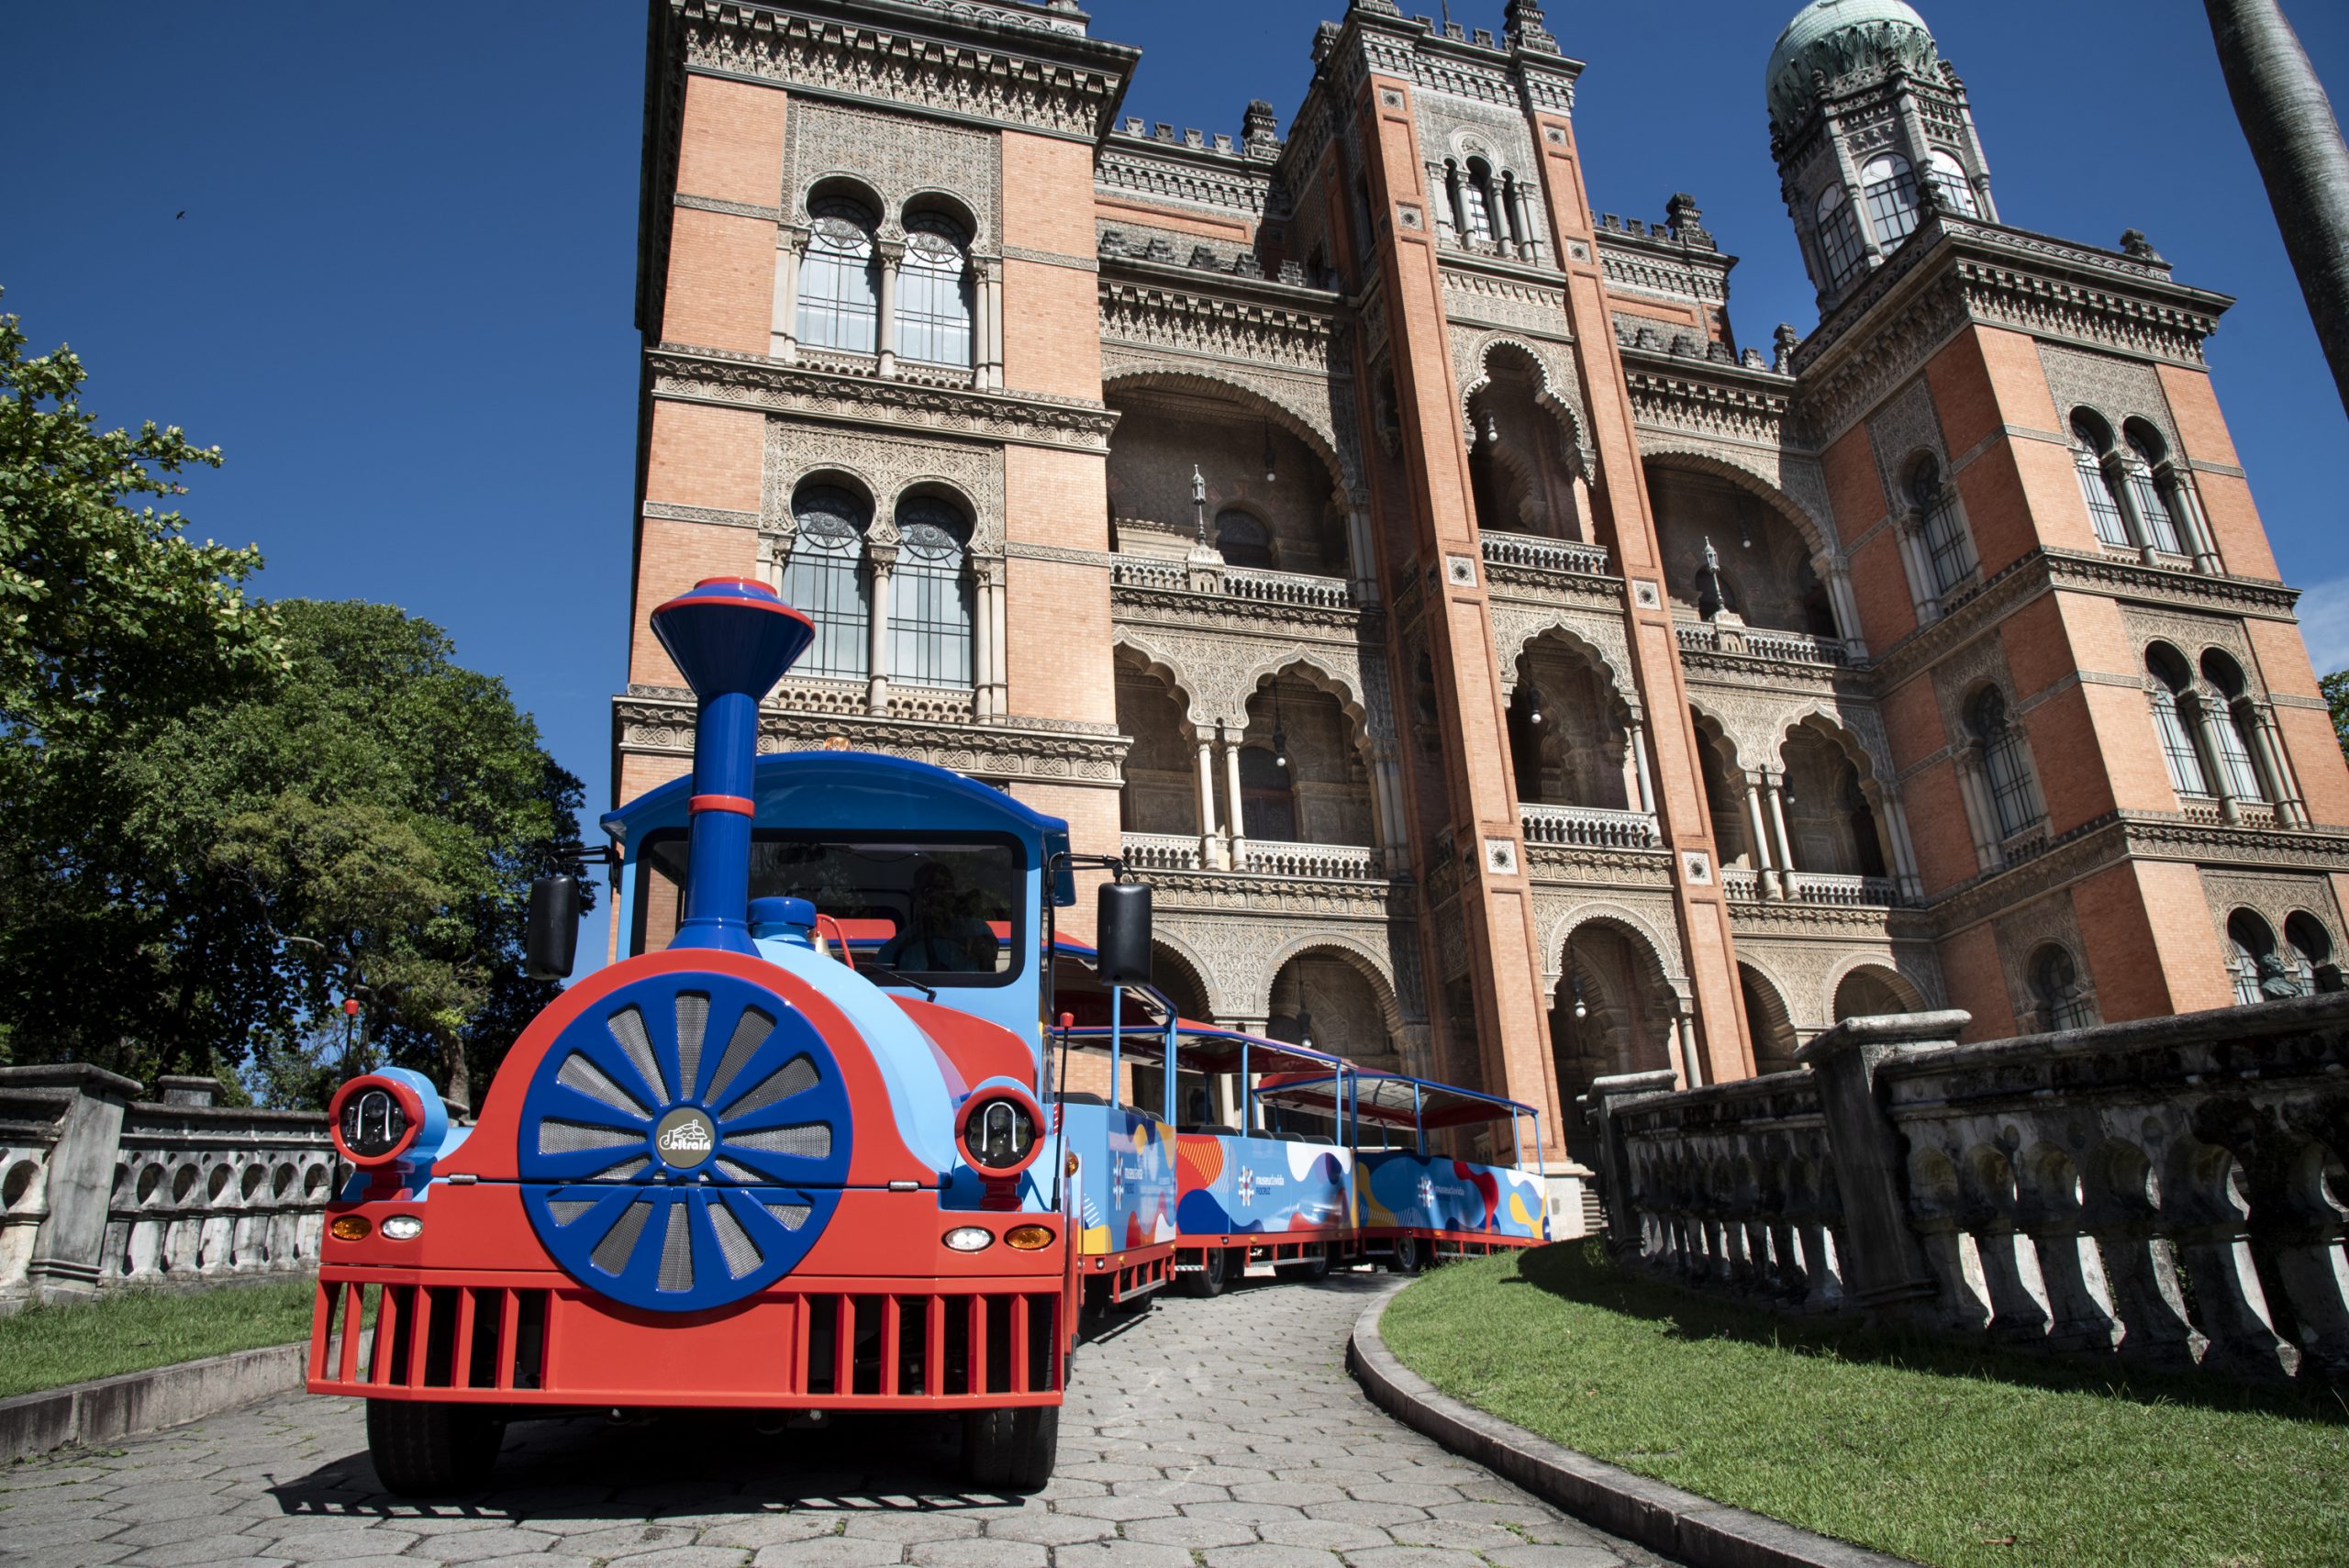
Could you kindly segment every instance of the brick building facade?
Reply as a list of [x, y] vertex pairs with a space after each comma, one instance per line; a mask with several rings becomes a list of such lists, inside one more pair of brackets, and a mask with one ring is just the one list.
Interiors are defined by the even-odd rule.
[[1731, 334], [1725, 256], [1686, 196], [1653, 224], [1591, 211], [1572, 117], [1576, 72], [1533, 3], [1511, 0], [1498, 38], [1357, 0], [1310, 39], [1318, 72], [1286, 135], [1259, 102], [1232, 137], [1119, 117], [1136, 50], [1095, 39], [1073, 0], [652, 0], [641, 248], [642, 428], [629, 688], [615, 699], [616, 781], [624, 799], [687, 770], [692, 704], [645, 626], [649, 608], [701, 575], [764, 573], [822, 623], [817, 649], [769, 703], [765, 746], [848, 744], [940, 762], [1068, 818], [1080, 850], [1123, 851], [1156, 884], [1162, 981], [1192, 1013], [1512, 1095], [1542, 1107], [1553, 1161], [1593, 1075], [1660, 1067], [1701, 1083], [1780, 1069], [1804, 1038], [1848, 1014], [1962, 1006], [1978, 1039], [2338, 984], [2349, 782], [2201, 350], [2229, 300], [2186, 284], [2133, 233], [2113, 250], [2004, 227], [1962, 82], [1898, 0], [1821, 0], [1795, 18], [1769, 65], [1774, 147], [1822, 318], [1758, 350]]

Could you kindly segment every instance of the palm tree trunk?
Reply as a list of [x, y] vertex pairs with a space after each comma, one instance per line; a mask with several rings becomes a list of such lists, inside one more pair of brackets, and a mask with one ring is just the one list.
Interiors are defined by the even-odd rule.
[[2344, 406], [2349, 410], [2349, 156], [2331, 105], [2309, 58], [2276, 0], [2205, 0], [2230, 94], [2268, 192], [2286, 244]]

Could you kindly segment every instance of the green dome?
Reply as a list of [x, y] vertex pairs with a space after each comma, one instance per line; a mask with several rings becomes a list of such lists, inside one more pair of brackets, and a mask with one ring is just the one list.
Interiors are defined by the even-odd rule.
[[1769, 61], [1765, 85], [1773, 128], [1783, 133], [1797, 125], [1814, 106], [1813, 74], [1822, 72], [1831, 82], [1863, 72], [1875, 73], [1899, 63], [1919, 73], [1933, 69], [1939, 59], [1932, 36], [1919, 13], [1901, 0], [1816, 0], [1795, 17], [1779, 37]]

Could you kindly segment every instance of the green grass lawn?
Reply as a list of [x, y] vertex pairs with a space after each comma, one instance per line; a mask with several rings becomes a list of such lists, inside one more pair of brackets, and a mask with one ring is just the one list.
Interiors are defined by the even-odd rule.
[[309, 1333], [315, 1284], [306, 1279], [262, 1284], [217, 1287], [190, 1293], [136, 1291], [112, 1293], [87, 1303], [35, 1306], [0, 1319], [0, 1397], [240, 1351], [306, 1340]]
[[2349, 1404], [2333, 1392], [2265, 1391], [1866, 1335], [1847, 1325], [1791, 1319], [1703, 1296], [1613, 1267], [1594, 1243], [1571, 1243], [1442, 1268], [1401, 1293], [1386, 1312], [1382, 1332], [1399, 1359], [1443, 1391], [1568, 1447], [1681, 1487], [1832, 1536], [1946, 1568], [2118, 1565], [2148, 1568], [2338, 1568], [2349, 1561]]

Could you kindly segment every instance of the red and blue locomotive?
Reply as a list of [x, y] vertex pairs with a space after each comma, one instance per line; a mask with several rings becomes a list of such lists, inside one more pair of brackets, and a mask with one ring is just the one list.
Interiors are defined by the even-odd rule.
[[[570, 986], [517, 1040], [470, 1127], [451, 1127], [429, 1080], [391, 1069], [344, 1084], [331, 1108], [337, 1142], [358, 1173], [330, 1208], [308, 1370], [310, 1390], [366, 1397], [371, 1454], [394, 1492], [464, 1490], [485, 1480], [507, 1418], [582, 1409], [733, 1407], [821, 1418], [836, 1409], [954, 1411], [964, 1420], [963, 1463], [977, 1485], [1032, 1488], [1051, 1474], [1077, 1298], [1069, 1181], [1044, 1106], [1053, 1100], [1044, 1044], [1051, 908], [1074, 902], [1065, 826], [960, 774], [865, 752], [756, 755], [758, 704], [812, 639], [808, 620], [755, 581], [709, 580], [653, 612], [654, 628], [698, 698], [694, 773], [605, 819], [622, 849], [618, 912], [633, 954]], [[1105, 897], [1103, 952], [1148, 955], [1147, 898]]]

